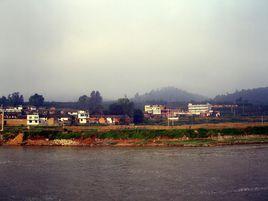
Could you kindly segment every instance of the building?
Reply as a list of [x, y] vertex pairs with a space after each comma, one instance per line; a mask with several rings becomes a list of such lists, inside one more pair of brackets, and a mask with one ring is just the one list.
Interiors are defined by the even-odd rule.
[[4, 119], [4, 125], [7, 126], [27, 126], [27, 120], [26, 118], [24, 119]]
[[17, 106], [19, 107], [9, 107], [5, 109], [5, 112], [8, 113], [21, 113], [23, 109], [23, 107], [21, 106]]
[[49, 117], [47, 121], [47, 125], [50, 126], [57, 126], [58, 124], [58, 123], [57, 119], [53, 117]]
[[40, 122], [39, 115], [37, 114], [29, 114], [31, 115], [27, 115], [27, 125], [30, 126], [36, 126], [40, 124]]
[[145, 113], [151, 114], [154, 115], [161, 115], [163, 109], [164, 111], [165, 107], [162, 105], [145, 105], [144, 108]]
[[77, 120], [78, 118], [78, 123], [80, 124], [84, 124], [88, 123], [89, 116], [87, 112], [85, 111], [78, 111]]
[[42, 117], [39, 116], [39, 124], [43, 126], [47, 126], [48, 124], [48, 118], [44, 116]]
[[213, 113], [211, 104], [207, 103], [208, 104], [195, 104], [189, 103], [188, 106], [188, 111], [190, 115], [204, 115], [209, 116]]

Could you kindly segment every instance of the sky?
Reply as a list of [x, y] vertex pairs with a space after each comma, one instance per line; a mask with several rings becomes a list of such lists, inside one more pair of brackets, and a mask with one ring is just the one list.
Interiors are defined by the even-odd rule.
[[70, 101], [77, 100], [80, 95], [87, 94], [92, 90], [99, 90], [105, 99], [114, 99], [125, 96], [132, 97], [137, 91], [141, 94], [150, 90], [168, 86], [172, 86], [210, 97], [241, 89], [261, 87], [268, 86], [268, 0], [136, 0], [0, 0], [0, 95], [7, 95], [12, 92], [19, 91], [26, 97], [34, 93], [43, 94], [47, 100], [62, 101]]

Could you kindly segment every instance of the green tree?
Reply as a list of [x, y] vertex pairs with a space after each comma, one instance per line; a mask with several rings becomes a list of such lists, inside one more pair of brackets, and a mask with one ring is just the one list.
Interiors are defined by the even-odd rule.
[[43, 96], [36, 93], [30, 97], [29, 100], [29, 104], [34, 106], [39, 107], [44, 105], [44, 100], [45, 100]]
[[79, 97], [78, 104], [78, 106], [82, 109], [89, 110], [91, 114], [102, 114], [103, 110], [102, 101], [102, 97], [99, 91], [92, 91], [90, 94], [90, 96], [84, 95]]
[[24, 103], [24, 99], [22, 94], [21, 96], [19, 92], [15, 92], [13, 93], [8, 95], [8, 105], [15, 106], [21, 105]]
[[82, 95], [84, 96], [80, 96], [78, 100], [78, 104], [79, 108], [84, 109], [88, 109], [89, 105], [89, 97], [86, 95]]
[[0, 106], [7, 106], [8, 104], [8, 99], [4, 96], [3, 95], [0, 99]]
[[143, 111], [139, 109], [135, 109], [133, 115], [133, 120], [134, 124], [140, 124], [144, 122], [144, 116]]
[[131, 117], [133, 116], [134, 107], [134, 103], [129, 100], [129, 99], [125, 97], [125, 98], [118, 99], [118, 101], [117, 102], [110, 105], [109, 108], [110, 114], [119, 115], [127, 115]]
[[92, 91], [89, 98], [89, 109], [92, 115], [93, 114], [102, 114], [103, 110], [102, 102], [103, 100], [101, 95], [99, 91]]

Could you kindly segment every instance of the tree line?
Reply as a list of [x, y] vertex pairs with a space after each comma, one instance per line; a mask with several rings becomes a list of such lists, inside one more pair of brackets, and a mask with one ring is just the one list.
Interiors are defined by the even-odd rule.
[[120, 98], [115, 102], [109, 104], [108, 108], [104, 108], [103, 103], [103, 99], [99, 91], [92, 91], [89, 96], [85, 95], [80, 96], [77, 103], [79, 108], [84, 109], [90, 111], [90, 114], [97, 115], [107, 114], [112, 115], [128, 115], [129, 117], [133, 117], [134, 121], [134, 123], [142, 123], [144, 119], [144, 117], [143, 112], [139, 109], [135, 109], [135, 104], [126, 97], [122, 98]]
[[[13, 92], [15, 93], [10, 94], [6, 97], [7, 96], [2, 96], [0, 99], [0, 106], [5, 106], [3, 107], [10, 106], [18, 106], [23, 105], [25, 104], [24, 100], [24, 96], [22, 95], [18, 92]], [[29, 99], [29, 105], [32, 105], [38, 107], [43, 106], [45, 100], [43, 96], [36, 93], [37, 94], [32, 95]]]

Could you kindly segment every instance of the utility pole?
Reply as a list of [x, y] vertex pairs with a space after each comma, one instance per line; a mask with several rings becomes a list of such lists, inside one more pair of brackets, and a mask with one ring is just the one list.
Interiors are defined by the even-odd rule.
[[170, 117], [170, 109], [168, 109], [168, 128], [170, 125], [169, 119]]
[[1, 108], [1, 112], [2, 116], [1, 121], [1, 132], [5, 131], [4, 130], [4, 110], [2, 106]]

